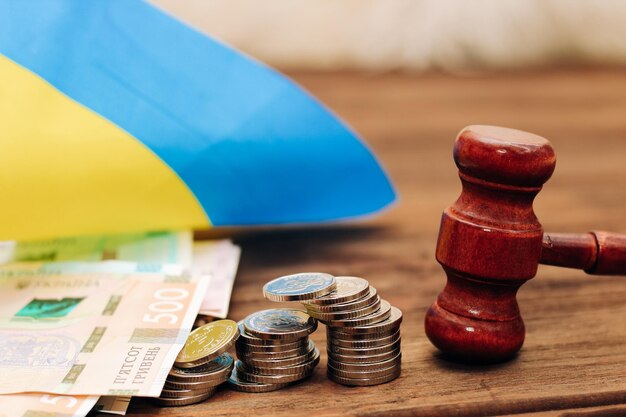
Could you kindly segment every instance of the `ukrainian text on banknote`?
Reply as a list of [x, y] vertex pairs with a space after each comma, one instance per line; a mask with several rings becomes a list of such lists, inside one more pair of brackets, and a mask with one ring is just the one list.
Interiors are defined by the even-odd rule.
[[82, 274], [75, 264], [58, 265], [29, 263], [0, 266], [0, 371], [4, 375], [0, 382], [0, 393], [41, 392], [76, 395], [118, 395], [157, 396], [179, 350], [186, 339], [208, 286], [208, 277], [185, 274], [173, 275], [159, 272], [126, 273], [113, 266], [109, 272], [88, 270]]

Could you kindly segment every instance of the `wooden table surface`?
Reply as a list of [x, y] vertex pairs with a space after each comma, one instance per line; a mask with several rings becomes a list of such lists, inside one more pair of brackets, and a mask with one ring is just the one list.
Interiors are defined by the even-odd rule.
[[[583, 272], [540, 266], [538, 276], [522, 287], [518, 297], [527, 328], [526, 344], [517, 358], [501, 365], [473, 366], [442, 360], [423, 333], [424, 313], [444, 284], [444, 274], [433, 257], [441, 210], [456, 199], [460, 188], [451, 153], [455, 133], [467, 124], [493, 124], [524, 129], [544, 136], [553, 142], [558, 158], [556, 173], [536, 199], [535, 210], [546, 231], [582, 232], [597, 228], [626, 233], [626, 72], [613, 70], [557, 70], [548, 72], [473, 77], [343, 74], [292, 74], [294, 78], [319, 97], [366, 138], [395, 183], [399, 196], [397, 203], [382, 214], [356, 222], [319, 227], [234, 233], [235, 239], [243, 251], [229, 316], [237, 321], [254, 311], [277, 306], [262, 298], [261, 287], [267, 280], [280, 275], [311, 270], [366, 277], [384, 298], [403, 310], [402, 340], [403, 370], [400, 379], [376, 387], [352, 388], [331, 383], [325, 375], [326, 353], [311, 380], [273, 393], [249, 394], [223, 390], [204, 404], [179, 408], [159, 408], [144, 400], [132, 400], [129, 416], [298, 415], [340, 415], [483, 416], [516, 414], [526, 416], [626, 416], [626, 277], [588, 277]], [[326, 332], [318, 330], [312, 337], [323, 352]]]

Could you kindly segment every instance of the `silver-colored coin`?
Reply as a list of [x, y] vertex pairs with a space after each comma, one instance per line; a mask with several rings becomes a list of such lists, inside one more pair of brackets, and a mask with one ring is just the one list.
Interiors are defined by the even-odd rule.
[[344, 332], [345, 328], [332, 328], [327, 326], [326, 329], [327, 339], [334, 342], [339, 341], [370, 341], [393, 336], [395, 334], [399, 333], [399, 328], [394, 329], [381, 333], [352, 333]]
[[283, 388], [291, 384], [290, 383], [272, 384], [262, 383], [248, 382], [243, 380], [238, 377], [238, 373], [236, 369], [234, 369], [228, 381], [229, 387], [237, 391], [252, 393], [258, 393], [275, 391]]
[[243, 361], [241, 361], [240, 369], [250, 374], [267, 375], [289, 375], [307, 373], [319, 363], [320, 354], [318, 350], [316, 348], [311, 355], [307, 355], [306, 361], [298, 364], [289, 365], [277, 367], [273, 363], [266, 367], [255, 366]]
[[391, 368], [395, 366], [401, 362], [401, 354], [398, 349], [398, 351], [395, 356], [389, 359], [383, 361], [372, 363], [348, 363], [340, 362], [336, 361], [329, 357], [328, 360], [328, 366], [333, 368], [335, 370], [339, 370], [349, 372], [358, 372], [369, 373], [380, 370], [385, 369]]
[[342, 355], [362, 357], [366, 357], [380, 354], [389, 352], [401, 347], [401, 340], [399, 337], [395, 340], [390, 343], [378, 346], [372, 346], [363, 348], [345, 347], [335, 345], [332, 343], [327, 343], [327, 350], [331, 353], [338, 355]]
[[336, 289], [329, 294], [318, 298], [312, 299], [306, 302], [317, 305], [340, 304], [356, 300], [368, 294], [369, 290], [369, 284], [367, 280], [357, 277], [352, 277], [342, 276], [340, 277], [335, 277], [336, 283]]
[[237, 342], [236, 346], [237, 350], [247, 353], [274, 353], [304, 349], [308, 346], [308, 337], [303, 338], [292, 342], [286, 342], [281, 344], [269, 345], [256, 345], [247, 343], [241, 339]]
[[398, 366], [389, 373], [385, 375], [377, 377], [355, 378], [347, 378], [335, 375], [329, 370], [327, 374], [329, 378], [333, 381], [343, 385], [350, 386], [370, 386], [383, 384], [391, 381], [399, 377], [401, 373], [401, 366]]
[[376, 370], [364, 371], [351, 371], [338, 369], [328, 364], [327, 372], [339, 377], [356, 379], [375, 378], [385, 377], [391, 373], [394, 373], [400, 365], [399, 363], [391, 367]]
[[349, 311], [359, 309], [371, 304], [374, 300], [379, 299], [376, 288], [370, 287], [368, 293], [362, 297], [356, 300], [351, 301], [346, 303], [338, 304], [321, 305], [315, 304], [306, 304], [305, 306], [308, 311], [315, 311], [321, 313], [328, 313], [340, 311]]
[[308, 272], [306, 273], [301, 273], [280, 277], [273, 280], [264, 285], [263, 290], [264, 297], [272, 301], [299, 301], [310, 300], [330, 293], [335, 290], [336, 286], [335, 276], [324, 273]]
[[289, 375], [282, 375], [278, 376], [270, 375], [260, 375], [249, 373], [242, 369], [241, 361], [237, 361], [235, 367], [236, 371], [237, 369], [239, 379], [249, 382], [254, 382], [276, 384], [289, 383], [301, 380], [310, 376], [314, 371], [315, 366], [311, 367], [311, 369], [305, 373]]
[[306, 313], [302, 311], [294, 309], [270, 309], [257, 312], [250, 315], [243, 320], [244, 327], [246, 332], [251, 335], [263, 339], [280, 339], [286, 342], [293, 341], [307, 336], [317, 329], [317, 321]]
[[165, 389], [174, 390], [186, 390], [201, 391], [210, 389], [218, 386], [225, 382], [228, 378], [228, 374], [225, 378], [217, 380], [206, 381], [200, 382], [182, 382], [176, 381], [166, 380], [164, 386]]
[[208, 392], [201, 395], [187, 397], [175, 398], [153, 398], [153, 401], [159, 405], [166, 406], [183, 406], [187, 405], [194, 404], [204, 401], [214, 395], [214, 392]]
[[[390, 307], [390, 313], [386, 319], [372, 323], [353, 326], [344, 326], [337, 332], [341, 333], [341, 332], [353, 335], [362, 334], [384, 334], [394, 332], [399, 329], [402, 321], [402, 313], [397, 307]], [[337, 331], [337, 329], [333, 329], [330, 331]], [[383, 308], [381, 305], [381, 311]]]
[[257, 356], [250, 355], [238, 356], [239, 359], [247, 365], [262, 367], [278, 367], [295, 365], [297, 364], [306, 362], [310, 359], [312, 359], [315, 348], [314, 342], [310, 341], [306, 350], [299, 351], [297, 355], [286, 357], [277, 357], [273, 356], [267, 357], [257, 355]]
[[381, 304], [379, 310], [369, 315], [362, 317], [352, 319], [327, 321], [325, 324], [332, 327], [341, 327], [342, 329], [352, 327], [361, 326], [365, 326], [380, 322], [385, 320], [390, 317], [391, 311], [391, 305], [385, 300], [381, 300]]
[[302, 345], [296, 349], [288, 350], [290, 351], [268, 352], [260, 352], [256, 351], [254, 352], [238, 349], [236, 349], [237, 355], [240, 360], [260, 359], [271, 360], [278, 360], [296, 357], [305, 354], [310, 351], [313, 350], [314, 346], [313, 342], [308, 341], [306, 345]]
[[[279, 339], [263, 339], [259, 338], [247, 333], [243, 324], [243, 319], [238, 324], [240, 332], [240, 336], [238, 340], [239, 344], [243, 343], [249, 346], [281, 346], [287, 343], [286, 341]], [[301, 338], [294, 341], [293, 342], [301, 341], [305, 338]]]
[[234, 366], [234, 359], [229, 353], [224, 353], [214, 360], [204, 365], [194, 368], [190, 368], [180, 369], [175, 367], [170, 370], [167, 379], [171, 381], [186, 382], [203, 382], [217, 380], [222, 380], [230, 374]]
[[335, 353], [328, 351], [328, 358], [334, 362], [338, 362], [342, 363], [346, 365], [351, 364], [370, 364], [377, 363], [391, 359], [397, 356], [400, 352], [400, 348], [399, 344], [395, 348], [388, 351], [375, 354], [367, 355], [347, 355]]
[[164, 388], [160, 394], [160, 398], [174, 398], [189, 397], [212, 393], [213, 393], [218, 389], [215, 387], [211, 387], [213, 388], [198, 390], [176, 390]]
[[373, 313], [379, 309], [381, 305], [381, 301], [378, 297], [373, 303], [365, 307], [355, 310], [345, 311], [341, 311], [329, 313], [319, 313], [312, 310], [307, 310], [310, 315], [315, 318], [323, 322], [330, 322], [338, 320], [344, 320], [362, 317], [366, 316]]
[[[357, 349], [363, 349], [387, 345], [400, 339], [400, 329], [390, 334], [372, 334], [354, 335], [343, 333], [329, 332], [327, 329], [326, 336], [327, 344], [346, 348]], [[352, 336], [361, 336], [360, 339]]]

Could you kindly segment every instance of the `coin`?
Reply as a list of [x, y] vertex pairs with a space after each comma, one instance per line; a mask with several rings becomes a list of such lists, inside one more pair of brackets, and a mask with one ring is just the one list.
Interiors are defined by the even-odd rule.
[[343, 331], [350, 328], [333, 328], [327, 327], [327, 336], [329, 339], [342, 341], [366, 341], [389, 337], [399, 332], [399, 328], [392, 329], [388, 331], [381, 333], [350, 333]]
[[343, 320], [361, 317], [371, 314], [379, 309], [381, 305], [381, 300], [377, 296], [377, 298], [373, 300], [373, 303], [369, 305], [359, 309], [353, 310], [341, 311], [329, 313], [319, 313], [312, 310], [307, 310], [308, 313], [313, 317], [323, 322], [329, 322], [337, 320]]
[[263, 339], [280, 339], [286, 342], [296, 340], [307, 336], [317, 328], [317, 321], [304, 312], [299, 310], [291, 309], [270, 309], [254, 313], [245, 318], [243, 322], [245, 330], [250, 335]]
[[388, 360], [393, 358], [400, 353], [400, 347], [399, 343], [396, 347], [388, 351], [374, 354], [366, 355], [348, 355], [335, 353], [331, 351], [328, 351], [328, 358], [334, 362], [340, 362], [343, 364], [370, 364]]
[[236, 369], [234, 369], [228, 381], [229, 387], [235, 390], [243, 392], [255, 393], [268, 392], [277, 390], [285, 387], [289, 385], [289, 383], [273, 384], [262, 383], [248, 382], [240, 379]]
[[[294, 369], [299, 365], [306, 364], [314, 361], [317, 356], [318, 360], [320, 353], [314, 345], [312, 350], [302, 355], [291, 358], [274, 360], [267, 360], [251, 359], [241, 360], [241, 363], [244, 365], [247, 372], [251, 371], [252, 367], [261, 369], [282, 368], [287, 368]], [[288, 372], [291, 373], [298, 373], [296, 372]], [[261, 370], [259, 373], [263, 373]], [[271, 375], [272, 373], [267, 374]]]
[[329, 370], [327, 374], [329, 378], [333, 381], [343, 385], [352, 386], [370, 386], [377, 385], [389, 382], [399, 377], [401, 373], [401, 367], [399, 366], [388, 374], [378, 377], [352, 378], [347, 378], [336, 375]]
[[183, 382], [203, 382], [222, 379], [230, 373], [234, 366], [234, 360], [232, 356], [226, 352], [214, 359], [214, 360], [195, 368], [187, 368], [180, 369], [175, 367], [171, 369], [167, 377], [167, 380]]
[[[390, 313], [387, 319], [365, 325], [349, 326], [345, 326], [336, 332], [341, 332], [349, 334], [382, 334], [395, 331], [399, 328], [402, 321], [402, 313], [397, 307], [390, 307]], [[381, 305], [381, 311], [383, 308]]]
[[[277, 339], [261, 339], [247, 333], [243, 324], [243, 320], [238, 322], [240, 334], [239, 342], [251, 346], [281, 346], [287, 343], [283, 340]], [[301, 338], [300, 340], [293, 341], [296, 342], [301, 341]]]
[[369, 284], [367, 280], [357, 277], [342, 277], [335, 277], [336, 285], [336, 289], [328, 295], [306, 301], [306, 303], [325, 305], [332, 304], [341, 304], [356, 300], [368, 294], [369, 290]]
[[207, 389], [193, 390], [179, 389], [181, 390], [174, 389], [170, 389], [164, 388], [160, 394], [160, 398], [176, 398], [197, 396], [203, 394], [207, 394], [211, 392], [213, 393], [218, 389], [215, 387]]
[[238, 324], [231, 320], [218, 320], [202, 326], [192, 331], [175, 361], [175, 366], [179, 368], [189, 368], [199, 366], [207, 363], [226, 351], [234, 344], [239, 335]]
[[266, 298], [272, 301], [298, 301], [309, 300], [331, 293], [336, 287], [335, 277], [329, 274], [323, 273], [309, 272], [284, 276], [274, 279], [263, 286], [263, 293]]
[[359, 379], [368, 378], [376, 378], [383, 377], [395, 372], [397, 367], [400, 365], [396, 364], [391, 367], [368, 371], [358, 371], [344, 370], [338, 369], [329, 363], [327, 367], [328, 372], [340, 377], [347, 378]]
[[[400, 331], [395, 329], [395, 332], [386, 336], [384, 335], [374, 334], [352, 335], [344, 333], [341, 334], [336, 332], [331, 333], [327, 331], [327, 340], [329, 345], [346, 348], [357, 349], [362, 349], [373, 348], [386, 345], [394, 342], [400, 339]], [[361, 337], [363, 339], [358, 339], [357, 337]]]
[[360, 372], [369, 374], [384, 369], [391, 368], [401, 362], [401, 354], [398, 349], [394, 357], [379, 362], [369, 363], [348, 363], [336, 361], [329, 357], [328, 360], [328, 365], [336, 370], [351, 372]]
[[238, 377], [243, 380], [249, 382], [272, 383], [272, 384], [281, 383], [288, 383], [298, 381], [305, 378], [309, 376], [313, 373], [315, 367], [319, 362], [319, 356], [317, 360], [311, 368], [306, 372], [298, 374], [288, 375], [260, 375], [249, 373], [242, 369], [242, 365], [241, 361], [237, 361], [235, 367], [238, 373]]
[[342, 320], [337, 320], [327, 321], [326, 324], [331, 327], [341, 327], [342, 329], [350, 327], [360, 326], [364, 326], [376, 323], [385, 320], [390, 316], [391, 312], [391, 305], [385, 300], [381, 300], [381, 304], [379, 310], [369, 315], [362, 317], [352, 319]]
[[196, 391], [207, 390], [214, 387], [220, 385], [227, 380], [227, 376], [222, 379], [209, 381], [195, 382], [182, 382], [176, 381], [166, 380], [163, 387], [172, 390], [192, 390]]
[[313, 311], [321, 313], [328, 313], [342, 311], [349, 311], [359, 309], [371, 304], [376, 300], [379, 299], [376, 288], [370, 287], [368, 293], [363, 297], [344, 304], [331, 304], [327, 305], [309, 304], [305, 304], [307, 311]]
[[293, 351], [275, 352], [237, 352], [238, 358], [243, 362], [252, 364], [258, 362], [257, 366], [262, 366], [268, 362], [286, 363], [292, 361], [298, 361], [296, 359], [311, 353], [315, 348], [313, 341], [308, 341], [307, 345], [304, 346]]
[[308, 361], [300, 364], [288, 366], [277, 367], [271, 366], [270, 368], [254, 366], [244, 362], [240, 362], [240, 370], [244, 371], [249, 374], [262, 375], [299, 375], [307, 373], [311, 371], [316, 367], [320, 360], [320, 353], [316, 348], [312, 356], [308, 356]]
[[277, 360], [291, 358], [299, 356], [305, 354], [311, 350], [312, 350], [312, 342], [308, 341], [307, 344], [292, 350], [275, 352], [253, 352], [244, 350], [237, 348], [236, 350], [238, 358], [245, 361], [251, 359], [256, 359]]
[[399, 338], [391, 343], [379, 346], [373, 347], [360, 348], [344, 347], [339, 346], [329, 343], [327, 347], [329, 352], [334, 354], [343, 355], [363, 357], [385, 353], [393, 350], [399, 348], [401, 343], [401, 339]]
[[236, 349], [246, 353], [254, 354], [252, 353], [274, 353], [290, 351], [301, 349], [305, 349], [308, 345], [308, 337], [303, 338], [292, 342], [287, 342], [282, 344], [270, 345], [254, 345], [246, 343], [241, 337], [236, 344]]
[[163, 406], [181, 406], [199, 403], [211, 397], [215, 392], [208, 392], [203, 394], [195, 396], [176, 398], [153, 398], [152, 400], [156, 403]]

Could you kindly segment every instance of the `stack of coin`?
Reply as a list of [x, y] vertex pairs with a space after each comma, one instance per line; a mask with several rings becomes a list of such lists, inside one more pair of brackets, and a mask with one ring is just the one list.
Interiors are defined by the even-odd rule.
[[308, 336], [317, 329], [317, 322], [303, 311], [291, 309], [271, 309], [257, 312], [250, 315], [238, 324], [241, 336], [236, 344], [237, 360], [233, 373], [228, 381], [231, 388], [241, 391], [250, 392], [266, 392], [276, 390], [306, 378], [312, 374], [319, 361], [320, 355], [318, 350]]
[[361, 386], [382, 384], [398, 377], [401, 371], [400, 326], [402, 319], [402, 312], [378, 296], [375, 288], [371, 287], [365, 279], [356, 277], [335, 277], [336, 289], [328, 295], [305, 301], [305, 305], [309, 315], [327, 325], [328, 376], [331, 380], [346, 385], [357, 385]]
[[234, 358], [226, 352], [235, 342], [239, 336], [239, 327], [233, 320], [219, 320], [203, 325], [192, 332], [175, 361], [174, 366], [168, 374], [164, 387], [159, 397], [155, 399], [158, 404], [168, 406], [180, 406], [198, 403], [211, 397], [216, 391], [218, 386], [227, 381], [234, 367]]

